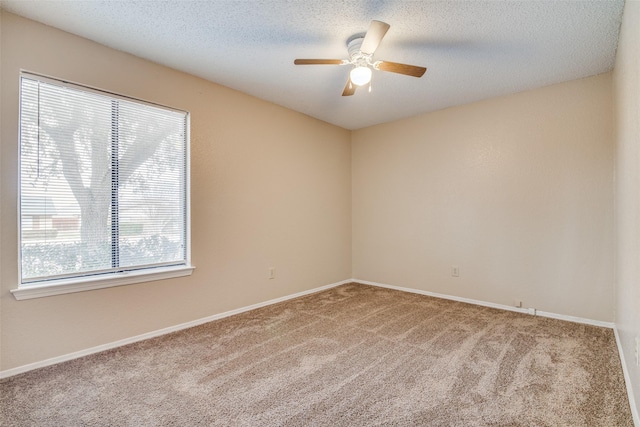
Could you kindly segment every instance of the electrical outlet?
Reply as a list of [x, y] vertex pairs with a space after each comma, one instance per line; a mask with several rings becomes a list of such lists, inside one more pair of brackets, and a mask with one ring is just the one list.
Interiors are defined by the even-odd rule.
[[459, 268], [456, 266], [452, 266], [451, 269], [451, 276], [454, 277], [459, 277]]
[[268, 271], [268, 279], [275, 279], [276, 271], [274, 267], [270, 267]]

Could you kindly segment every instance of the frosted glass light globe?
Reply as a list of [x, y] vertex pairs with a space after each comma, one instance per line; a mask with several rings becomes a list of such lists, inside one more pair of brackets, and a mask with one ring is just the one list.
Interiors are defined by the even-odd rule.
[[370, 82], [372, 74], [372, 71], [369, 67], [360, 66], [352, 69], [350, 73], [350, 79], [353, 84], [360, 86], [364, 85]]

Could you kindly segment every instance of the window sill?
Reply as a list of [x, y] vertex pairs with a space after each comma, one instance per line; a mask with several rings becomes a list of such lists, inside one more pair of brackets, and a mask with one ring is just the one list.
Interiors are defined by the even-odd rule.
[[58, 280], [45, 283], [28, 286], [24, 286], [10, 291], [17, 300], [29, 299], [98, 289], [119, 286], [191, 275], [195, 267], [191, 266], [179, 266], [173, 267], [156, 268], [152, 271], [135, 271], [124, 273], [112, 274], [107, 277], [103, 276], [92, 276], [79, 278]]

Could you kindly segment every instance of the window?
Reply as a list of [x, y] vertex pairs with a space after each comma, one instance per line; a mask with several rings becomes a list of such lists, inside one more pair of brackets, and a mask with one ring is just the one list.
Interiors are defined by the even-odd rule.
[[188, 191], [188, 113], [30, 74], [22, 73], [21, 78], [20, 117], [20, 286], [13, 294], [19, 299], [45, 294], [61, 293], [189, 274]]

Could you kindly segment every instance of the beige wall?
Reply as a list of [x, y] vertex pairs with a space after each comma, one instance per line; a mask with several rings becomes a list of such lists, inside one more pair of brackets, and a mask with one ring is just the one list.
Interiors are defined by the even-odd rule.
[[[611, 74], [597, 76], [436, 112], [356, 131], [352, 134], [353, 278], [355, 278], [513, 306], [514, 299], [523, 300], [523, 306], [549, 312], [611, 322], [613, 317], [613, 162]], [[460, 277], [452, 278], [450, 268], [455, 265], [460, 269]]]
[[634, 343], [635, 338], [640, 336], [640, 2], [626, 1], [614, 72], [614, 87], [616, 118], [616, 178], [617, 276], [615, 322], [617, 326], [623, 349], [627, 369], [630, 375], [637, 408], [640, 408], [640, 368], [635, 364]]
[[[2, 138], [1, 134], [2, 124], [2, 109], [1, 105], [2, 95], [2, 43], [2, 21], [1, 16], [2, 12], [0, 9], [0, 147], [1, 147]], [[1, 208], [2, 192], [2, 175], [1, 171], [2, 159], [2, 150], [0, 149], [0, 242], [4, 241], [3, 240], [3, 236], [1, 222], [2, 212]], [[2, 344], [2, 325], [1, 321], [2, 317], [2, 304], [0, 299], [0, 369], [1, 371], [1, 358], [3, 345]], [[2, 265], [3, 264], [2, 257], [1, 242], [0, 245], [0, 285], [1, 285], [2, 271], [3, 270]], [[1, 299], [1, 286], [0, 287], [0, 297]]]
[[[350, 133], [345, 130], [197, 78], [140, 59], [5, 12], [1, 22], [2, 50], [1, 214], [1, 370], [5, 370], [286, 295], [347, 279], [351, 272]], [[196, 269], [191, 277], [19, 301], [8, 292], [18, 284], [16, 212], [17, 167], [18, 75], [20, 68], [191, 111], [192, 259]], [[276, 267], [276, 280], [267, 280], [268, 267]]]

